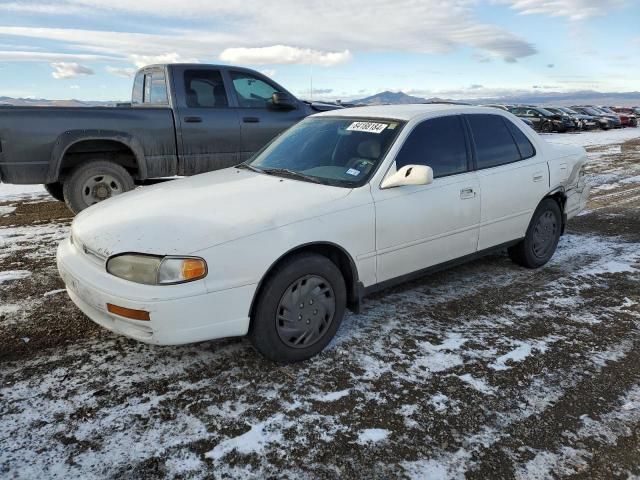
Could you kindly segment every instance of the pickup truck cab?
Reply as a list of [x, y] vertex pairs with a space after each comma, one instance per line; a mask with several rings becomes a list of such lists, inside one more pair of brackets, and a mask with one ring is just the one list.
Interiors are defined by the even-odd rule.
[[187, 176], [232, 166], [247, 159], [278, 134], [301, 119], [315, 112], [340, 108], [336, 105], [320, 104], [301, 101], [265, 75], [247, 68], [197, 64], [148, 65], [137, 72], [133, 86], [131, 103], [117, 107], [1, 107], [0, 112], [0, 180], [5, 183], [30, 184], [43, 183], [54, 198], [65, 201], [70, 209], [76, 213], [97, 202], [132, 189], [150, 179], [177, 176]]

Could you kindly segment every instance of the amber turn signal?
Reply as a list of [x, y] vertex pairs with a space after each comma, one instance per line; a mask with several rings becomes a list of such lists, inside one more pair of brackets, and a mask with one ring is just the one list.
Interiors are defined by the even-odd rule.
[[183, 260], [181, 272], [184, 281], [193, 280], [201, 278], [205, 276], [207, 272], [207, 267], [205, 261], [201, 259], [189, 258]]
[[107, 303], [107, 310], [111, 313], [127, 318], [135, 320], [144, 321], [150, 321], [150, 313], [146, 311], [127, 308]]

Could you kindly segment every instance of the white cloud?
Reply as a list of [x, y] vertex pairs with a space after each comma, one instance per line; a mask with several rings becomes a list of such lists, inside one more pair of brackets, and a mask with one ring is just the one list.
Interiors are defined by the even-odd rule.
[[145, 55], [133, 54], [129, 55], [130, 60], [139, 68], [149, 65], [156, 64], [183, 63], [199, 63], [198, 58], [184, 58], [179, 54], [175, 52], [167, 53], [156, 55]]
[[51, 67], [53, 68], [52, 76], [57, 79], [66, 79], [78, 77], [78, 76], [93, 75], [94, 71], [88, 67], [79, 64], [74, 62], [60, 62], [56, 63], [51, 63]]
[[107, 66], [105, 69], [107, 72], [113, 75], [125, 78], [131, 78], [135, 75], [136, 69], [132, 68], [127, 68]]
[[[216, 23], [216, 28], [204, 30], [184, 29], [161, 30], [156, 34], [114, 31], [97, 31], [76, 29], [14, 27], [0, 27], [0, 35], [8, 35], [55, 40], [63, 43], [66, 48], [129, 59], [133, 56], [156, 56], [174, 52], [182, 58], [212, 59], [231, 48], [235, 58], [256, 59], [263, 63], [265, 56], [272, 56], [271, 51], [255, 51], [260, 48], [273, 49], [277, 46], [288, 46], [295, 53], [285, 57], [287, 62], [311, 62], [310, 56], [327, 64], [338, 64], [346, 58], [345, 52], [380, 52], [447, 53], [460, 48], [470, 48], [484, 56], [502, 58], [511, 61], [537, 53], [534, 46], [526, 40], [498, 26], [480, 22], [474, 15], [475, 0], [351, 0], [326, 0], [322, 3], [309, 0], [227, 0], [221, 2], [198, 0], [183, 0], [179, 2], [159, 2], [155, 0], [61, 0], [55, 4], [59, 10], [84, 8], [94, 16], [102, 14], [128, 14], [172, 18], [178, 26], [180, 18], [195, 18]], [[29, 2], [30, 8], [39, 2]], [[53, 2], [41, 1], [42, 6]]]
[[498, 3], [510, 5], [511, 8], [523, 14], [544, 14], [552, 16], [557, 16], [566, 17], [572, 20], [583, 20], [588, 18], [607, 15], [613, 9], [621, 7], [628, 3], [627, 0], [521, 0], [498, 0]]
[[352, 57], [348, 49], [341, 52], [327, 52], [282, 45], [274, 45], [274, 46], [251, 48], [227, 48], [220, 55], [220, 60], [231, 63], [240, 63], [257, 65], [272, 64], [314, 64], [324, 66], [334, 66], [348, 62]]
[[276, 76], [277, 72], [275, 69], [263, 69], [265, 70], [261, 70], [261, 73], [271, 78], [273, 78]]
[[70, 87], [68, 88], [73, 89], [80, 89], [80, 86], [78, 85], [73, 84], [75, 85], [70, 85]]
[[112, 56], [85, 54], [74, 54], [50, 52], [20, 51], [12, 51], [0, 50], [0, 61], [4, 61], [8, 62], [12, 61], [29, 62], [66, 62], [101, 61], [117, 58]]

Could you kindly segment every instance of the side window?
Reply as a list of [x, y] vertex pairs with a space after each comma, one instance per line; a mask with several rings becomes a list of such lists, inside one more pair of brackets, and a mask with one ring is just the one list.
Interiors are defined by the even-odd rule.
[[233, 84], [238, 100], [239, 106], [243, 108], [268, 108], [272, 102], [272, 95], [280, 90], [261, 79], [247, 73], [237, 72], [231, 72], [231, 76]]
[[185, 97], [187, 106], [191, 108], [196, 108], [200, 107], [207, 108], [224, 108], [228, 107], [228, 100], [223, 81], [220, 71], [216, 70], [186, 70], [184, 73]]
[[521, 160], [520, 153], [508, 128], [501, 116], [485, 114], [466, 115], [472, 132], [476, 150], [477, 169], [489, 168], [514, 162]]
[[523, 132], [507, 118], [503, 118], [504, 123], [506, 124], [516, 143], [522, 159], [532, 158], [535, 154], [535, 149], [529, 140]]
[[457, 115], [453, 115], [427, 120], [416, 126], [405, 141], [396, 158], [396, 165], [398, 169], [406, 165], [414, 164], [430, 166], [434, 172], [434, 177], [439, 177], [466, 172], [468, 168], [466, 144], [461, 118]]
[[132, 104], [141, 104], [143, 101], [144, 76], [142, 73], [138, 73], [135, 78], [133, 87], [132, 96]]
[[167, 104], [168, 102], [167, 91], [164, 72], [157, 71], [152, 73], [151, 79], [151, 83], [149, 99], [149, 103], [158, 104]]

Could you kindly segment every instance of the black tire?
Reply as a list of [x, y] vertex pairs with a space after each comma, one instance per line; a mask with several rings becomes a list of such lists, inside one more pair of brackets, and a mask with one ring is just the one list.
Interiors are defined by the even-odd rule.
[[44, 184], [44, 187], [51, 197], [58, 201], [64, 202], [63, 188], [63, 184], [59, 182]]
[[[267, 358], [278, 363], [291, 363], [305, 360], [322, 351], [335, 335], [343, 318], [346, 306], [346, 292], [345, 281], [339, 268], [329, 259], [318, 254], [302, 253], [291, 257], [283, 261], [266, 279], [257, 300], [249, 332], [249, 338], [256, 349]], [[300, 343], [294, 347], [295, 341]], [[331, 302], [335, 306], [331, 309]], [[324, 303], [329, 304], [328, 309]]]
[[135, 188], [134, 180], [129, 172], [121, 166], [110, 161], [96, 160], [84, 163], [75, 168], [65, 181], [63, 187], [64, 200], [71, 211], [76, 214], [93, 204], [111, 197], [131, 190]]
[[514, 262], [527, 268], [539, 268], [548, 262], [552, 257], [555, 252], [561, 234], [562, 226], [562, 216], [560, 208], [558, 204], [555, 200], [547, 198], [540, 203], [534, 213], [531, 221], [527, 230], [525, 238], [517, 244], [508, 249], [509, 256]]
[[541, 126], [541, 132], [546, 133], [550, 133], [553, 131], [553, 127], [551, 123], [549, 122], [544, 122]]

